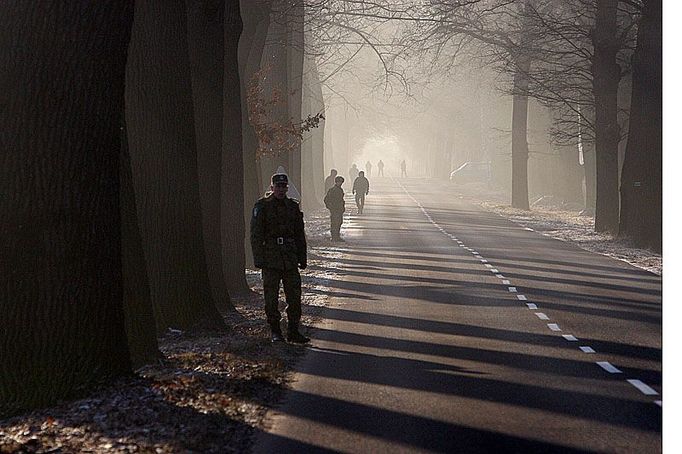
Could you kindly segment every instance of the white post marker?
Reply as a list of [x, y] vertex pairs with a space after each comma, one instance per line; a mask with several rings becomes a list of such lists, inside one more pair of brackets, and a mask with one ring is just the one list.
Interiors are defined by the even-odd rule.
[[528, 309], [533, 310], [537, 310], [538, 308], [536, 304], [532, 303], [526, 303]]
[[503, 279], [502, 284], [506, 285], [510, 285], [510, 281], [508, 280], [504, 280]]
[[596, 353], [595, 350], [588, 346], [580, 346], [579, 349], [585, 353], [590, 353], [588, 354]]
[[525, 295], [518, 294], [517, 296], [517, 300], [518, 299], [522, 301], [526, 301], [527, 299]]
[[535, 313], [535, 314], [539, 319], [544, 320], [549, 320], [549, 318], [546, 314], [538, 312], [539, 313]]
[[509, 292], [516, 293], [517, 291], [516, 287], [508, 287]]
[[550, 330], [553, 331], [561, 331], [561, 329], [558, 324], [554, 323], [551, 323], [547, 325]]
[[574, 335], [569, 334], [565, 334], [561, 336], [568, 341], [574, 342], [578, 341], [578, 337], [577, 339]]

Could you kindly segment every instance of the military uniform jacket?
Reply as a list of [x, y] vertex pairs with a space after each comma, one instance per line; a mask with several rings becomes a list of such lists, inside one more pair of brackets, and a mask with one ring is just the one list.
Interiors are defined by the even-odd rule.
[[286, 197], [280, 200], [270, 193], [256, 202], [253, 209], [251, 224], [251, 233], [250, 237], [255, 265], [262, 268], [289, 269], [296, 269], [299, 264], [305, 265], [307, 261], [307, 247], [304, 229], [303, 214], [300, 209], [298, 201]]

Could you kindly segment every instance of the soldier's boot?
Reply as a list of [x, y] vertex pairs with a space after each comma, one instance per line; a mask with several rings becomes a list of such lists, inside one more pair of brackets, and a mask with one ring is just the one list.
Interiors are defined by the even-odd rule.
[[281, 330], [280, 324], [278, 323], [272, 323], [270, 324], [271, 332], [271, 342], [275, 343], [280, 342], [284, 342], [285, 340]]
[[299, 332], [299, 322], [289, 322], [288, 329], [288, 333], [287, 338], [288, 342], [304, 344], [310, 342], [310, 339]]

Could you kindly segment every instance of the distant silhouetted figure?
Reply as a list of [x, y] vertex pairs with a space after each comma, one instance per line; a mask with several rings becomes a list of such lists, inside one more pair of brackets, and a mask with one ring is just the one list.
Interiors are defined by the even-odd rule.
[[345, 210], [344, 191], [341, 187], [344, 181], [343, 176], [335, 176], [335, 184], [328, 190], [324, 199], [325, 205], [330, 212], [330, 225], [331, 241], [344, 241], [340, 236], [340, 230], [343, 220], [343, 214]]
[[325, 193], [332, 187], [333, 187], [335, 183], [335, 179], [338, 173], [336, 169], [331, 169], [330, 174], [325, 180], [324, 185], [325, 189]]
[[359, 170], [354, 162], [349, 170], [349, 175], [350, 181], [354, 181], [358, 176], [359, 172]]
[[406, 168], [406, 161], [404, 160], [402, 160], [400, 164], [401, 168], [401, 177], [407, 177]]
[[366, 171], [367, 176], [371, 176], [372, 165], [370, 161], [367, 161], [365, 165]]
[[365, 200], [365, 196], [369, 194], [369, 183], [368, 179], [364, 176], [364, 172], [360, 170], [358, 177], [354, 181], [352, 191], [355, 196], [356, 205], [358, 209], [358, 214], [362, 214], [364, 209]]
[[382, 160], [379, 160], [377, 165], [378, 169], [378, 176], [384, 176], [384, 164]]

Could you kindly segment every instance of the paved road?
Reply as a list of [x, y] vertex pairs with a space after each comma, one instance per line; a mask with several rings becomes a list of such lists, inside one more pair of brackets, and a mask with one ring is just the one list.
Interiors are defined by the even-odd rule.
[[389, 179], [375, 181], [363, 217], [354, 216], [344, 225], [347, 241], [329, 261], [331, 303], [323, 312], [324, 320], [312, 331], [314, 343], [298, 366], [295, 382], [281, 406], [271, 414], [269, 431], [258, 438], [255, 452], [281, 453], [288, 452], [447, 452], [452, 453], [661, 452], [661, 369], [661, 278], [618, 261], [591, 253], [531, 231], [468, 204], [456, 195], [429, 187], [424, 181], [407, 179], [400, 186]]

